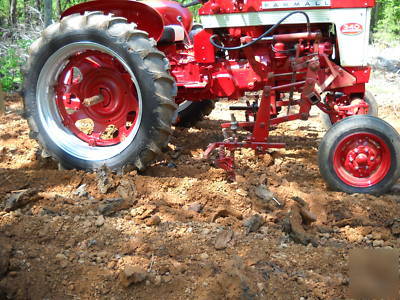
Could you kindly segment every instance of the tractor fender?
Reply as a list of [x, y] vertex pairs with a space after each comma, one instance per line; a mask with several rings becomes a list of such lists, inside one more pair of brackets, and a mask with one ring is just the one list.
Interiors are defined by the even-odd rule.
[[138, 29], [145, 31], [153, 38], [158, 41], [161, 37], [164, 30], [165, 23], [165, 19], [157, 9], [143, 2], [128, 0], [115, 0], [111, 1], [105, 0], [96, 0], [94, 1], [85, 2], [71, 7], [62, 13], [61, 18], [73, 14], [78, 13], [82, 14], [87, 11], [101, 11], [106, 14], [111, 13], [117, 16], [126, 18], [130, 23], [132, 22], [137, 24]]
[[164, 21], [164, 25], [179, 25], [183, 26], [187, 33], [192, 29], [193, 23], [193, 16], [190, 10], [181, 6], [181, 4], [175, 1], [165, 0], [146, 0], [141, 3], [145, 3], [153, 8], [159, 12], [162, 17]]

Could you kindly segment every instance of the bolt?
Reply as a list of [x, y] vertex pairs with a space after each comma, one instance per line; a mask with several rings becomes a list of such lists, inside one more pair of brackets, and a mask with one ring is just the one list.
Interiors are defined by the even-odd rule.
[[358, 148], [354, 149], [355, 154], [356, 153], [360, 152], [359, 151]]
[[100, 94], [87, 98], [85, 98], [82, 103], [84, 104], [82, 105], [88, 106], [86, 107], [92, 106], [96, 104], [100, 103], [104, 100], [104, 96], [101, 94]]
[[359, 170], [359, 167], [357, 166], [356, 165], [355, 170]]
[[351, 156], [349, 159], [350, 162], [353, 162], [354, 160]]
[[376, 159], [373, 157], [371, 157], [370, 160], [373, 161]]

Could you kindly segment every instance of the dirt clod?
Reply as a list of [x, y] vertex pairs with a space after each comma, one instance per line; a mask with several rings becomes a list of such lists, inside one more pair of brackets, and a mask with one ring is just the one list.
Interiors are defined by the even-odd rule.
[[100, 215], [96, 220], [95, 225], [98, 227], [100, 227], [104, 225], [105, 221], [105, 219], [103, 215]]
[[122, 272], [120, 274], [121, 280], [121, 284], [126, 288], [133, 284], [138, 284], [146, 280], [147, 276], [147, 272], [143, 269], [141, 267], [135, 266], [126, 266]]
[[394, 236], [400, 236], [400, 219], [394, 219], [391, 223], [391, 228], [390, 226], [391, 232]]
[[10, 262], [11, 252], [12, 248], [8, 240], [4, 239], [0, 239], [0, 278], [1, 278], [7, 273], [9, 266]]
[[209, 257], [210, 256], [206, 253], [202, 253], [201, 252], [200, 257], [202, 260], [207, 260]]
[[240, 220], [243, 218], [242, 214], [239, 212], [231, 208], [219, 208], [216, 213], [212, 215], [211, 222], [215, 222], [218, 218], [232, 216]]
[[221, 250], [226, 248], [229, 242], [232, 240], [234, 233], [231, 229], [226, 230], [222, 231], [217, 235], [215, 243], [215, 247], [217, 250]]
[[245, 227], [245, 231], [247, 235], [248, 234], [251, 232], [257, 232], [259, 228], [263, 225], [265, 221], [263, 217], [257, 214], [255, 214], [249, 218], [245, 220], [244, 219], [243, 226]]
[[155, 215], [147, 219], [146, 224], [146, 225], [151, 226], [156, 226], [160, 224], [161, 222], [161, 218], [159, 216]]
[[110, 198], [112, 199], [108, 199], [104, 200], [104, 203], [99, 206], [99, 213], [105, 216], [109, 216], [118, 211], [129, 208], [129, 203], [127, 203], [127, 201], [122, 198]]
[[301, 212], [303, 208], [299, 205], [294, 203], [291, 207], [289, 214], [290, 232], [290, 234], [293, 240], [304, 245], [309, 245], [307, 244], [311, 243], [315, 246], [317, 244], [313, 236], [304, 229], [303, 224], [303, 218]]
[[263, 183], [255, 188], [255, 193], [257, 197], [263, 200], [268, 203], [273, 200], [274, 195]]
[[136, 191], [134, 183], [128, 179], [122, 179], [120, 182], [120, 183], [116, 190], [120, 197], [124, 199], [125, 200], [134, 200], [135, 198], [135, 193]]
[[317, 219], [317, 217], [311, 212], [304, 207], [300, 207], [300, 213], [303, 220], [303, 223], [308, 225], [316, 221]]
[[76, 196], [81, 197], [87, 197], [88, 195], [87, 188], [87, 184], [81, 184], [74, 192], [73, 194]]
[[28, 204], [28, 203], [36, 200], [36, 196], [35, 198], [34, 195], [36, 191], [32, 189], [23, 189], [25, 190], [12, 191], [5, 201], [5, 211], [9, 212], [15, 210], [24, 206]]
[[201, 212], [203, 208], [202, 204], [196, 202], [194, 203], [193, 203], [188, 206], [188, 210], [191, 211], [195, 211], [193, 212], [199, 213]]
[[98, 190], [101, 192], [99, 193], [105, 194], [114, 186], [111, 178], [110, 177], [110, 171], [105, 167], [103, 167], [98, 171], [97, 176], [97, 180], [98, 180], [97, 184]]

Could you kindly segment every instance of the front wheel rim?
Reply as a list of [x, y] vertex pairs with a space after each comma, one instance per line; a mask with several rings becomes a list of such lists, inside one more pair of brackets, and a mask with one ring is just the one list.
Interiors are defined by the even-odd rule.
[[[65, 152], [74, 157], [85, 160], [93, 161], [110, 159], [124, 150], [131, 144], [138, 131], [142, 115], [142, 97], [138, 82], [127, 62], [113, 50], [103, 45], [92, 42], [75, 42], [67, 45], [59, 49], [50, 56], [42, 68], [38, 80], [36, 93], [39, 116], [41, 123], [53, 142]], [[78, 120], [92, 120], [92, 128], [84, 132], [77, 124]], [[98, 103], [83, 105], [84, 100], [97, 99]], [[112, 129], [116, 130], [107, 136], [100, 134]]]
[[355, 133], [343, 138], [338, 144], [334, 151], [333, 162], [334, 171], [341, 180], [348, 185], [359, 188], [366, 188], [377, 184], [383, 180], [389, 172], [391, 164], [391, 154], [388, 146], [382, 138], [372, 133]]

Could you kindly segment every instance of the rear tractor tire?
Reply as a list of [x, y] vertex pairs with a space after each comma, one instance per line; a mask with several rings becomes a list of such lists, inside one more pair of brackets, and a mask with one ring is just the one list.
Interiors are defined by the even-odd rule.
[[396, 182], [400, 176], [400, 136], [394, 128], [381, 119], [367, 115], [359, 115], [349, 117], [337, 123], [326, 133], [321, 142], [318, 155], [320, 172], [322, 176], [331, 188], [348, 193], [358, 193], [381, 194], [387, 192]]
[[[363, 99], [368, 105], [368, 115], [378, 117], [378, 105], [375, 98], [371, 92], [367, 91], [366, 91], [364, 95], [364, 99]], [[333, 123], [329, 115], [321, 111], [321, 120], [324, 128], [327, 130], [333, 126]]]
[[31, 131], [31, 136], [37, 140], [45, 152], [60, 163], [65, 169], [76, 169], [94, 170], [104, 166], [116, 170], [120, 169], [129, 164], [139, 169], [143, 169], [151, 163], [166, 145], [171, 133], [171, 121], [177, 106], [174, 102], [177, 89], [173, 78], [169, 73], [169, 64], [163, 53], [156, 49], [156, 43], [146, 32], [136, 29], [136, 25], [127, 23], [126, 19], [97, 12], [88, 12], [83, 15], [76, 14], [65, 17], [61, 21], [46, 28], [39, 39], [31, 46], [24, 86], [24, 96], [25, 112]]
[[211, 113], [215, 106], [215, 101], [211, 100], [204, 100], [200, 102], [183, 101], [178, 107], [175, 113], [173, 120], [173, 125], [180, 127], [192, 127], [206, 116], [207, 116]]

